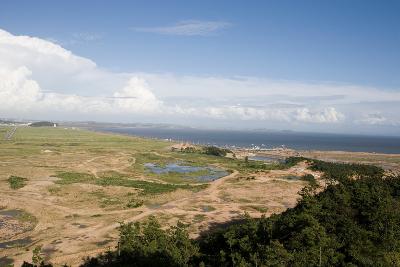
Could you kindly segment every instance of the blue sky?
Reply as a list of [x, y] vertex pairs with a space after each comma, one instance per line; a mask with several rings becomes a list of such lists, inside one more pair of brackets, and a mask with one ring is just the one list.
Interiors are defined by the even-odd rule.
[[[32, 61], [24, 62], [9, 60], [7, 68], [26, 67], [30, 78], [36, 82], [41, 90], [95, 97], [107, 97], [115, 94], [116, 87], [123, 87], [126, 82], [122, 77], [140, 77], [145, 83], [145, 87], [164, 105], [178, 107], [180, 111], [168, 117], [169, 122], [186, 123], [191, 110], [205, 106], [216, 119], [215, 125], [238, 125], [233, 119], [236, 113], [226, 116], [235, 107], [240, 106], [244, 120], [240, 123], [245, 127], [261, 127], [257, 114], [261, 116], [266, 128], [294, 128], [300, 130], [333, 131], [352, 132], [351, 124], [371, 121], [369, 125], [361, 125], [359, 129], [368, 133], [389, 134], [399, 134], [398, 102], [397, 94], [400, 90], [400, 1], [112, 1], [2, 1], [0, 12], [0, 28], [15, 37], [24, 36], [34, 37], [60, 46], [74, 55], [90, 60], [96, 64], [97, 71], [107, 72], [104, 84], [109, 84], [110, 88], [99, 86], [97, 90], [93, 83], [81, 88], [55, 83], [44, 78], [43, 69], [33, 66]], [[294, 122], [284, 114], [281, 120], [268, 114], [276, 112], [270, 108], [289, 104], [307, 109], [305, 116], [300, 109], [296, 115], [307, 119]], [[155, 122], [154, 116], [138, 117], [127, 113], [125, 120], [142, 119]], [[266, 107], [262, 102], [255, 103], [260, 94], [269, 100]], [[330, 103], [316, 102], [317, 97], [330, 98]], [[194, 120], [200, 125], [209, 120], [208, 116]], [[325, 124], [325, 117], [332, 115], [334, 124]], [[204, 99], [199, 102], [199, 93], [202, 89]], [[195, 106], [188, 106], [194, 97], [196, 101]], [[307, 100], [298, 100], [304, 94], [308, 96]], [[242, 92], [229, 92], [229, 87]], [[372, 97], [356, 99], [366, 94]], [[347, 101], [332, 101], [336, 97]], [[350, 97], [346, 91], [353, 91]], [[322, 107], [333, 108], [327, 111]], [[61, 112], [60, 117], [67, 116]]]

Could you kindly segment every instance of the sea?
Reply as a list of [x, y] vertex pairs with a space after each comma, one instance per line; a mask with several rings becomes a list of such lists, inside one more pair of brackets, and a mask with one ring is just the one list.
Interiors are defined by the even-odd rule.
[[281, 147], [299, 150], [343, 151], [358, 152], [369, 152], [395, 154], [400, 154], [400, 137], [369, 136], [363, 135], [330, 134], [320, 133], [307, 133], [284, 131], [249, 131], [227, 130], [213, 130], [186, 128], [170, 128], [148, 127], [97, 127], [92, 130], [153, 138], [167, 140], [173, 140], [179, 142], [189, 142], [194, 144], [211, 145], [234, 148], [258, 148], [262, 149], [283, 148]]

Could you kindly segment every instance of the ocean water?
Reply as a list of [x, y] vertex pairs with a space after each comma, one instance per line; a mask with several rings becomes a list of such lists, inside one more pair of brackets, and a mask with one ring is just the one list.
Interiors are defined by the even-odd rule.
[[256, 146], [263, 148], [275, 148], [284, 146], [288, 148], [299, 150], [314, 150], [337, 151], [366, 152], [370, 152], [396, 154], [400, 153], [400, 137], [392, 137], [353, 135], [331, 134], [310, 133], [288, 132], [272, 132], [250, 131], [218, 130], [188, 129], [156, 128], [124, 127], [110, 127], [104, 128], [98, 127], [93, 130], [140, 136], [145, 137], [161, 139], [170, 139], [178, 141], [195, 143], [196, 144], [214, 145], [228, 147], [233, 147], [248, 148]]

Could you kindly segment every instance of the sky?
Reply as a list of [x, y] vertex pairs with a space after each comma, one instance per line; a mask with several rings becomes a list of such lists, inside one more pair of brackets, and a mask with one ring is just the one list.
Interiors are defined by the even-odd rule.
[[255, 1], [2, 1], [0, 10], [0, 117], [12, 118], [66, 120], [90, 120], [114, 122], [141, 122], [170, 123], [207, 128], [266, 129], [383, 135], [400, 135], [400, 15], [400, 1]]

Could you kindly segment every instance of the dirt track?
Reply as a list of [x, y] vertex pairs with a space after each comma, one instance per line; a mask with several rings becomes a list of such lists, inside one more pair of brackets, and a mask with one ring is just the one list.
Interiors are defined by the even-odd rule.
[[[285, 175], [304, 173], [305, 167], [296, 167], [285, 171], [274, 171], [258, 174], [254, 180], [248, 181], [236, 171], [227, 176], [212, 182], [207, 189], [195, 193], [185, 194], [181, 197], [172, 199], [157, 207], [143, 206], [137, 209], [119, 210], [106, 210], [98, 208], [78, 208], [71, 206], [66, 206], [65, 203], [58, 204], [57, 197], [41, 193], [42, 189], [50, 183], [52, 178], [38, 180], [33, 184], [12, 193], [7, 190], [1, 190], [0, 200], [9, 208], [17, 208], [26, 207], [27, 211], [33, 214], [39, 219], [39, 223], [32, 232], [21, 234], [14, 238], [32, 237], [43, 245], [43, 250], [51, 252], [47, 256], [54, 264], [62, 264], [67, 263], [75, 266], [79, 264], [83, 256], [94, 255], [116, 245], [118, 221], [131, 222], [143, 219], [151, 215], [161, 218], [161, 222], [166, 225], [174, 224], [178, 219], [190, 224], [191, 235], [195, 236], [209, 227], [210, 223], [223, 223], [243, 215], [244, 211], [250, 212], [252, 216], [261, 216], [261, 212], [252, 209], [246, 210], [248, 205], [254, 207], [258, 205], [264, 205], [268, 207], [267, 214], [279, 212], [296, 203], [297, 193], [305, 183], [298, 181], [289, 181], [279, 178]], [[20, 254], [16, 261], [17, 265], [31, 257], [31, 251]], [[211, 207], [213, 209], [205, 211], [203, 207]], [[100, 248], [97, 244], [103, 244]]]

